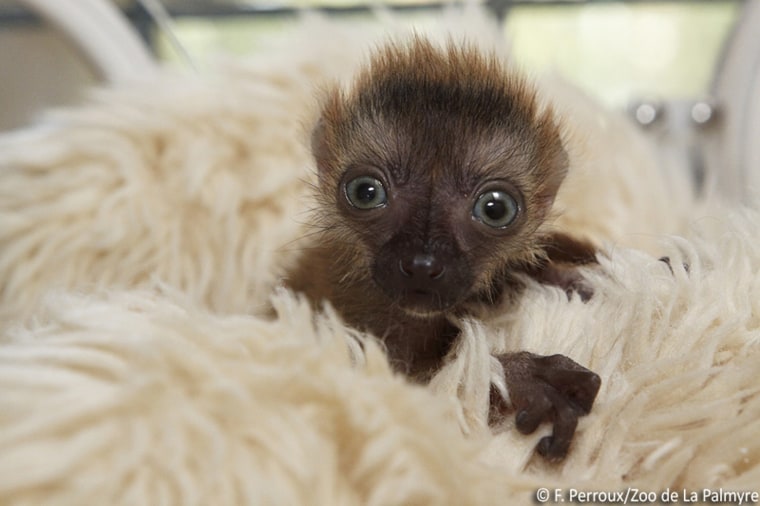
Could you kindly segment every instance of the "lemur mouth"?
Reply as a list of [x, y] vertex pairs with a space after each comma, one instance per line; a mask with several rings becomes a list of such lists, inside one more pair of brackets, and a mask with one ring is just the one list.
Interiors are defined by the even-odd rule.
[[448, 310], [453, 306], [442, 294], [435, 291], [416, 288], [403, 291], [397, 300], [399, 307], [408, 314], [419, 317], [430, 317], [437, 316]]
[[448, 265], [431, 267], [425, 262], [426, 258], [419, 259], [416, 257], [406, 265], [392, 257], [390, 261], [374, 265], [372, 279], [389, 300], [390, 304], [407, 314], [419, 317], [439, 316], [443, 313], [449, 311], [462, 301], [469, 287], [464, 276], [458, 275], [458, 271], [450, 269]]

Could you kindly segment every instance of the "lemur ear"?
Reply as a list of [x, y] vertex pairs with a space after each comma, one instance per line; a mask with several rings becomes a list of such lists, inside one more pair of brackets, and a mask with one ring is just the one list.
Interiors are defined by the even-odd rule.
[[311, 150], [317, 165], [320, 175], [325, 172], [329, 155], [328, 143], [326, 137], [326, 124], [324, 118], [320, 117], [313, 129], [311, 135]]
[[310, 147], [317, 166], [320, 183], [324, 183], [326, 177], [334, 176], [337, 168], [340, 147], [337, 137], [339, 127], [345, 120], [344, 104], [342, 102], [342, 96], [339, 91], [334, 90], [323, 96], [320, 115], [311, 132]]
[[545, 206], [551, 207], [553, 204], [560, 187], [565, 178], [568, 171], [569, 161], [567, 154], [559, 140], [557, 138], [557, 144], [550, 151], [550, 155], [544, 166], [546, 171], [546, 177], [544, 189], [542, 193], [546, 198]]

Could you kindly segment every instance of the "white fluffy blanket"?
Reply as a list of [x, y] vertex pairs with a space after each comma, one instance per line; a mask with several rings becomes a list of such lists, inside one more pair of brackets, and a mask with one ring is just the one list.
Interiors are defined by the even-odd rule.
[[[166, 73], [155, 81], [96, 93], [86, 106], [47, 116], [33, 133], [3, 141], [0, 151], [0, 504], [199, 504], [322, 504], [326, 505], [505, 504], [508, 497], [531, 499], [540, 487], [549, 487], [551, 503], [576, 491], [676, 493], [758, 490], [760, 479], [760, 213], [695, 201], [686, 178], [674, 168], [660, 166], [650, 147], [624, 119], [603, 111], [576, 91], [553, 80], [539, 85], [562, 115], [573, 167], [558, 204], [558, 223], [602, 243], [600, 266], [587, 272], [596, 295], [586, 304], [555, 289], [531, 284], [517, 305], [500, 308], [487, 320], [463, 322], [464, 336], [453, 357], [428, 388], [413, 386], [391, 373], [380, 348], [345, 328], [332, 313], [314, 314], [302, 300], [277, 288], [278, 279], [302, 248], [311, 163], [305, 140], [316, 110], [315, 89], [328, 79], [345, 79], [377, 38], [311, 20], [299, 28], [296, 40], [274, 44], [268, 57], [222, 67], [202, 77]], [[485, 427], [491, 352], [506, 349], [566, 354], [600, 374], [604, 384], [591, 414], [582, 419], [569, 457], [559, 465], [549, 465], [531, 453], [541, 434], [521, 436], [508, 423], [495, 435]], [[475, 16], [462, 23], [482, 44], [499, 40], [487, 21]], [[446, 18], [433, 31], [440, 36], [450, 26]], [[669, 255], [673, 271], [657, 258]]]

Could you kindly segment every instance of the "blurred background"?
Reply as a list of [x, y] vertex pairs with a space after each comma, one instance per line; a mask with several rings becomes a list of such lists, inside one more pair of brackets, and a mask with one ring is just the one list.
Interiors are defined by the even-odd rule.
[[[760, 153], [739, 153], [757, 130], [735, 111], [752, 109], [760, 90], [760, 81], [745, 73], [751, 68], [755, 77], [760, 63], [760, 26], [746, 27], [750, 3], [758, 12], [756, 0], [669, 0], [665, 1], [579, 0], [485, 0], [485, 4], [499, 18], [516, 60], [530, 71], [554, 70], [607, 104], [623, 111], [662, 147], [663, 156], [675, 157], [691, 166], [699, 183], [711, 164], [719, 163], [728, 175], [727, 189], [739, 195], [747, 184], [747, 164], [760, 164]], [[118, 81], [136, 65], [149, 65], [148, 58], [182, 64], [184, 51], [201, 68], [220, 54], [248, 54], [264, 50], [266, 39], [288, 27], [302, 9], [317, 9], [344, 23], [372, 24], [372, 9], [380, 3], [376, 0], [0, 0], [0, 133], [28, 124], [40, 111], [53, 106], [76, 103], [87, 88], [102, 81]], [[105, 2], [127, 20], [131, 34], [101, 25], [101, 43], [82, 42], [75, 21], [87, 18]], [[432, 0], [385, 0], [381, 3], [414, 25], [422, 25], [447, 4]], [[121, 52], [129, 56], [119, 63], [113, 54]], [[99, 11], [102, 20], [113, 14]]]

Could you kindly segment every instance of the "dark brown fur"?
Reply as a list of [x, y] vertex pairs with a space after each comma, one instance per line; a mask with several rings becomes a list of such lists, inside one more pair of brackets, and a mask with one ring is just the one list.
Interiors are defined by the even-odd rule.
[[[316, 225], [321, 228], [321, 242], [291, 277], [291, 286], [308, 294], [316, 302], [327, 298], [349, 324], [382, 338], [395, 367], [417, 381], [426, 382], [439, 366], [459, 333], [449, 317], [470, 314], [477, 305], [492, 304], [513, 291], [517, 283], [513, 273], [526, 273], [546, 282], [564, 285], [566, 280], [558, 266], [593, 262], [594, 249], [565, 235], [546, 233], [544, 225], [567, 168], [567, 159], [551, 109], [540, 111], [533, 91], [522, 78], [508, 71], [494, 57], [482, 55], [472, 48], [451, 45], [442, 50], [419, 38], [405, 45], [390, 45], [378, 52], [347, 92], [334, 87], [325, 98], [322, 113], [313, 134], [312, 147], [318, 169]], [[554, 420], [563, 433], [545, 455], [552, 457], [564, 456], [575, 426], [563, 415], [532, 409], [532, 398], [560, 396], [531, 374], [537, 360], [546, 358], [523, 353], [503, 356], [513, 404], [534, 418]], [[517, 204], [517, 216], [507, 225], [497, 228], [475, 218], [474, 203], [493, 190], [508, 194]], [[348, 182], [363, 176], [374, 178], [387, 192], [387, 202], [373, 209], [358, 209], [348, 196]], [[579, 403], [590, 408], [594, 396]], [[530, 392], [523, 401], [520, 392]]]

